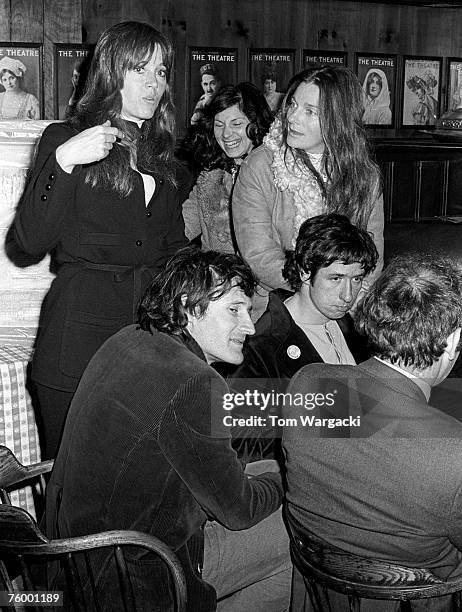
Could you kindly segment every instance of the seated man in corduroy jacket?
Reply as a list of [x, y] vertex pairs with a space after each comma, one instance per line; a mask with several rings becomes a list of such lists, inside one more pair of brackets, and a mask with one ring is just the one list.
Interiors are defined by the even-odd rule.
[[[280, 474], [268, 472], [248, 478], [230, 443], [230, 432], [224, 425], [223, 398], [229, 391], [224, 380], [209, 364], [224, 361], [240, 364], [245, 337], [255, 332], [249, 315], [255, 282], [251, 269], [238, 257], [188, 248], [173, 257], [147, 290], [139, 307], [139, 325], [128, 326], [110, 338], [94, 356], [84, 374], [69, 411], [58, 456], [47, 490], [46, 524], [48, 537], [68, 537], [115, 529], [136, 529], [159, 537], [177, 553], [186, 572], [189, 612], [216, 610], [224, 611], [247, 610], [270, 612], [284, 610], [289, 602], [291, 568], [287, 537], [279, 512], [283, 493]], [[166, 575], [151, 557], [134, 558], [138, 573], [137, 610], [171, 610], [171, 595]], [[112, 562], [102, 557], [97, 587], [104, 593], [104, 610], [118, 610], [110, 585], [117, 580]]]

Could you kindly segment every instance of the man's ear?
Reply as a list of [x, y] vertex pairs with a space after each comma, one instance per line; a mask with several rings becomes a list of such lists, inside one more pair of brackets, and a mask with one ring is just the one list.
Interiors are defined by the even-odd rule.
[[200, 318], [200, 314], [199, 307], [197, 306], [195, 307], [194, 312], [191, 313], [188, 309], [186, 309], [187, 298], [188, 298], [187, 294], [182, 294], [180, 299], [186, 315], [188, 320], [188, 327], [192, 324], [199, 318]]
[[311, 276], [310, 272], [306, 272], [301, 270], [299, 270], [300, 278], [301, 282], [304, 283], [309, 281], [311, 277]]
[[450, 334], [447, 339], [447, 345], [444, 351], [447, 353], [450, 360], [453, 360], [458, 350], [460, 340], [461, 332], [461, 328], [459, 327]]
[[192, 317], [188, 310], [185, 308], [187, 300], [187, 294], [182, 294], [180, 299], [181, 299], [182, 306], [186, 309], [184, 311], [187, 317], [188, 321], [188, 325], [191, 323]]

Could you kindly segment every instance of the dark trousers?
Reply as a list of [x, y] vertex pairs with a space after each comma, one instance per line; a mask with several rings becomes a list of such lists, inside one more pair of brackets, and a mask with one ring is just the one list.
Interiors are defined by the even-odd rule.
[[32, 389], [33, 402], [37, 426], [39, 432], [42, 460], [53, 459], [56, 457], [58, 450], [66, 417], [74, 392], [68, 392], [59, 390], [34, 382]]

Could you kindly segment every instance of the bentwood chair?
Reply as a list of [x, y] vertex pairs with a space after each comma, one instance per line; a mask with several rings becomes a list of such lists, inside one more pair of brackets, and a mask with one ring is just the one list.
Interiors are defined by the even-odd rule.
[[[27, 610], [42, 612], [46, 603], [39, 591], [44, 591], [43, 579], [36, 577], [44, 575], [43, 569], [52, 562], [63, 570], [66, 585], [58, 587], [63, 591], [63, 599], [59, 601], [62, 609], [74, 612], [87, 612], [107, 609], [106, 594], [97, 579], [97, 574], [105, 562], [114, 566], [114, 580], [110, 582], [111, 596], [111, 609], [122, 612], [138, 612], [147, 608], [139, 606], [140, 589], [137, 585], [136, 563], [129, 563], [135, 553], [144, 552], [154, 555], [167, 567], [174, 596], [175, 612], [184, 612], [186, 608], [186, 584], [182, 567], [177, 557], [168, 546], [155, 537], [136, 531], [110, 531], [84, 536], [65, 539], [48, 540], [28, 513], [21, 508], [0, 503], [0, 592], [14, 592], [16, 584], [21, 584], [21, 591], [38, 593], [39, 600], [27, 600]], [[15, 608], [2, 601], [2, 610], [12, 612]], [[156, 602], [148, 602], [149, 610], [157, 610]], [[120, 594], [120, 601], [114, 609], [112, 603]], [[30, 605], [37, 601], [37, 607]], [[21, 603], [21, 593], [17, 591]]]
[[399, 601], [401, 612], [412, 610], [410, 602], [412, 600], [452, 595], [451, 611], [456, 612], [462, 611], [462, 602], [460, 593], [462, 589], [462, 578], [444, 581], [427, 569], [398, 566], [380, 560], [354, 555], [332, 546], [312, 535], [300, 536], [290, 533], [290, 546], [293, 563], [303, 577], [312, 608], [316, 612], [336, 612], [335, 608], [330, 600], [329, 590], [346, 595], [350, 612], [361, 612], [361, 598]]
[[34, 500], [37, 517], [39, 517], [44, 507], [45, 485], [44, 474], [51, 472], [53, 465], [53, 460], [42, 461], [31, 465], [25, 466], [20, 463], [12, 451], [6, 447], [0, 444], [0, 499], [1, 503], [11, 504], [9, 492], [12, 490], [24, 487], [24, 486], [33, 485]]

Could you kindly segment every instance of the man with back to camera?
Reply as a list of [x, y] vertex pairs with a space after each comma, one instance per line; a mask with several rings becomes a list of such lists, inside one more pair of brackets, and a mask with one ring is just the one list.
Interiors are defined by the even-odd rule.
[[[250, 269], [238, 256], [188, 249], [177, 252], [149, 287], [139, 307], [139, 324], [126, 327], [109, 339], [94, 356], [86, 370], [72, 402], [47, 492], [46, 523], [48, 537], [67, 537], [115, 529], [135, 529], [155, 535], [172, 547], [179, 557], [186, 574], [189, 612], [252, 610], [264, 612], [280, 612], [289, 604], [291, 567], [287, 536], [279, 509], [283, 493], [280, 474], [268, 472], [248, 478], [230, 443], [229, 430], [223, 425], [223, 399], [228, 391], [226, 383], [209, 364], [218, 361], [241, 362], [244, 337], [255, 332], [249, 314], [256, 281]], [[149, 559], [137, 559], [139, 584], [137, 610], [152, 610], [155, 602], [162, 611], [169, 610], [170, 595], [165, 574]], [[110, 585], [117, 582], [112, 564], [105, 566], [102, 559], [98, 585], [105, 593], [106, 610], [118, 609]]]
[[221, 83], [216, 65], [212, 63], [202, 65], [199, 71], [201, 78], [201, 86], [204, 92], [199, 99], [195, 106], [191, 120], [191, 125], [197, 123], [200, 118], [205, 107], [210, 101], [214, 94], [220, 87]]
[[[357, 366], [314, 364], [302, 368], [291, 381], [288, 391], [317, 401], [306, 406], [291, 406], [290, 415], [299, 419], [297, 426], [284, 428], [283, 445], [287, 462], [287, 518], [292, 532], [301, 540], [311, 533], [344, 551], [405, 566], [426, 568], [444, 580], [462, 572], [462, 423], [427, 403], [431, 389], [448, 375], [458, 355], [462, 316], [462, 272], [453, 262], [421, 254], [397, 258], [391, 262], [359, 305], [356, 315], [358, 330], [367, 336], [374, 357]], [[412, 605], [414, 610], [452, 610], [452, 602], [436, 598]], [[363, 599], [361, 611], [395, 610], [395, 603]], [[349, 609], [343, 595], [331, 594], [334, 609], [339, 612]], [[304, 597], [305, 590], [298, 572], [295, 577], [294, 597]], [[294, 610], [310, 610], [302, 605]]]

